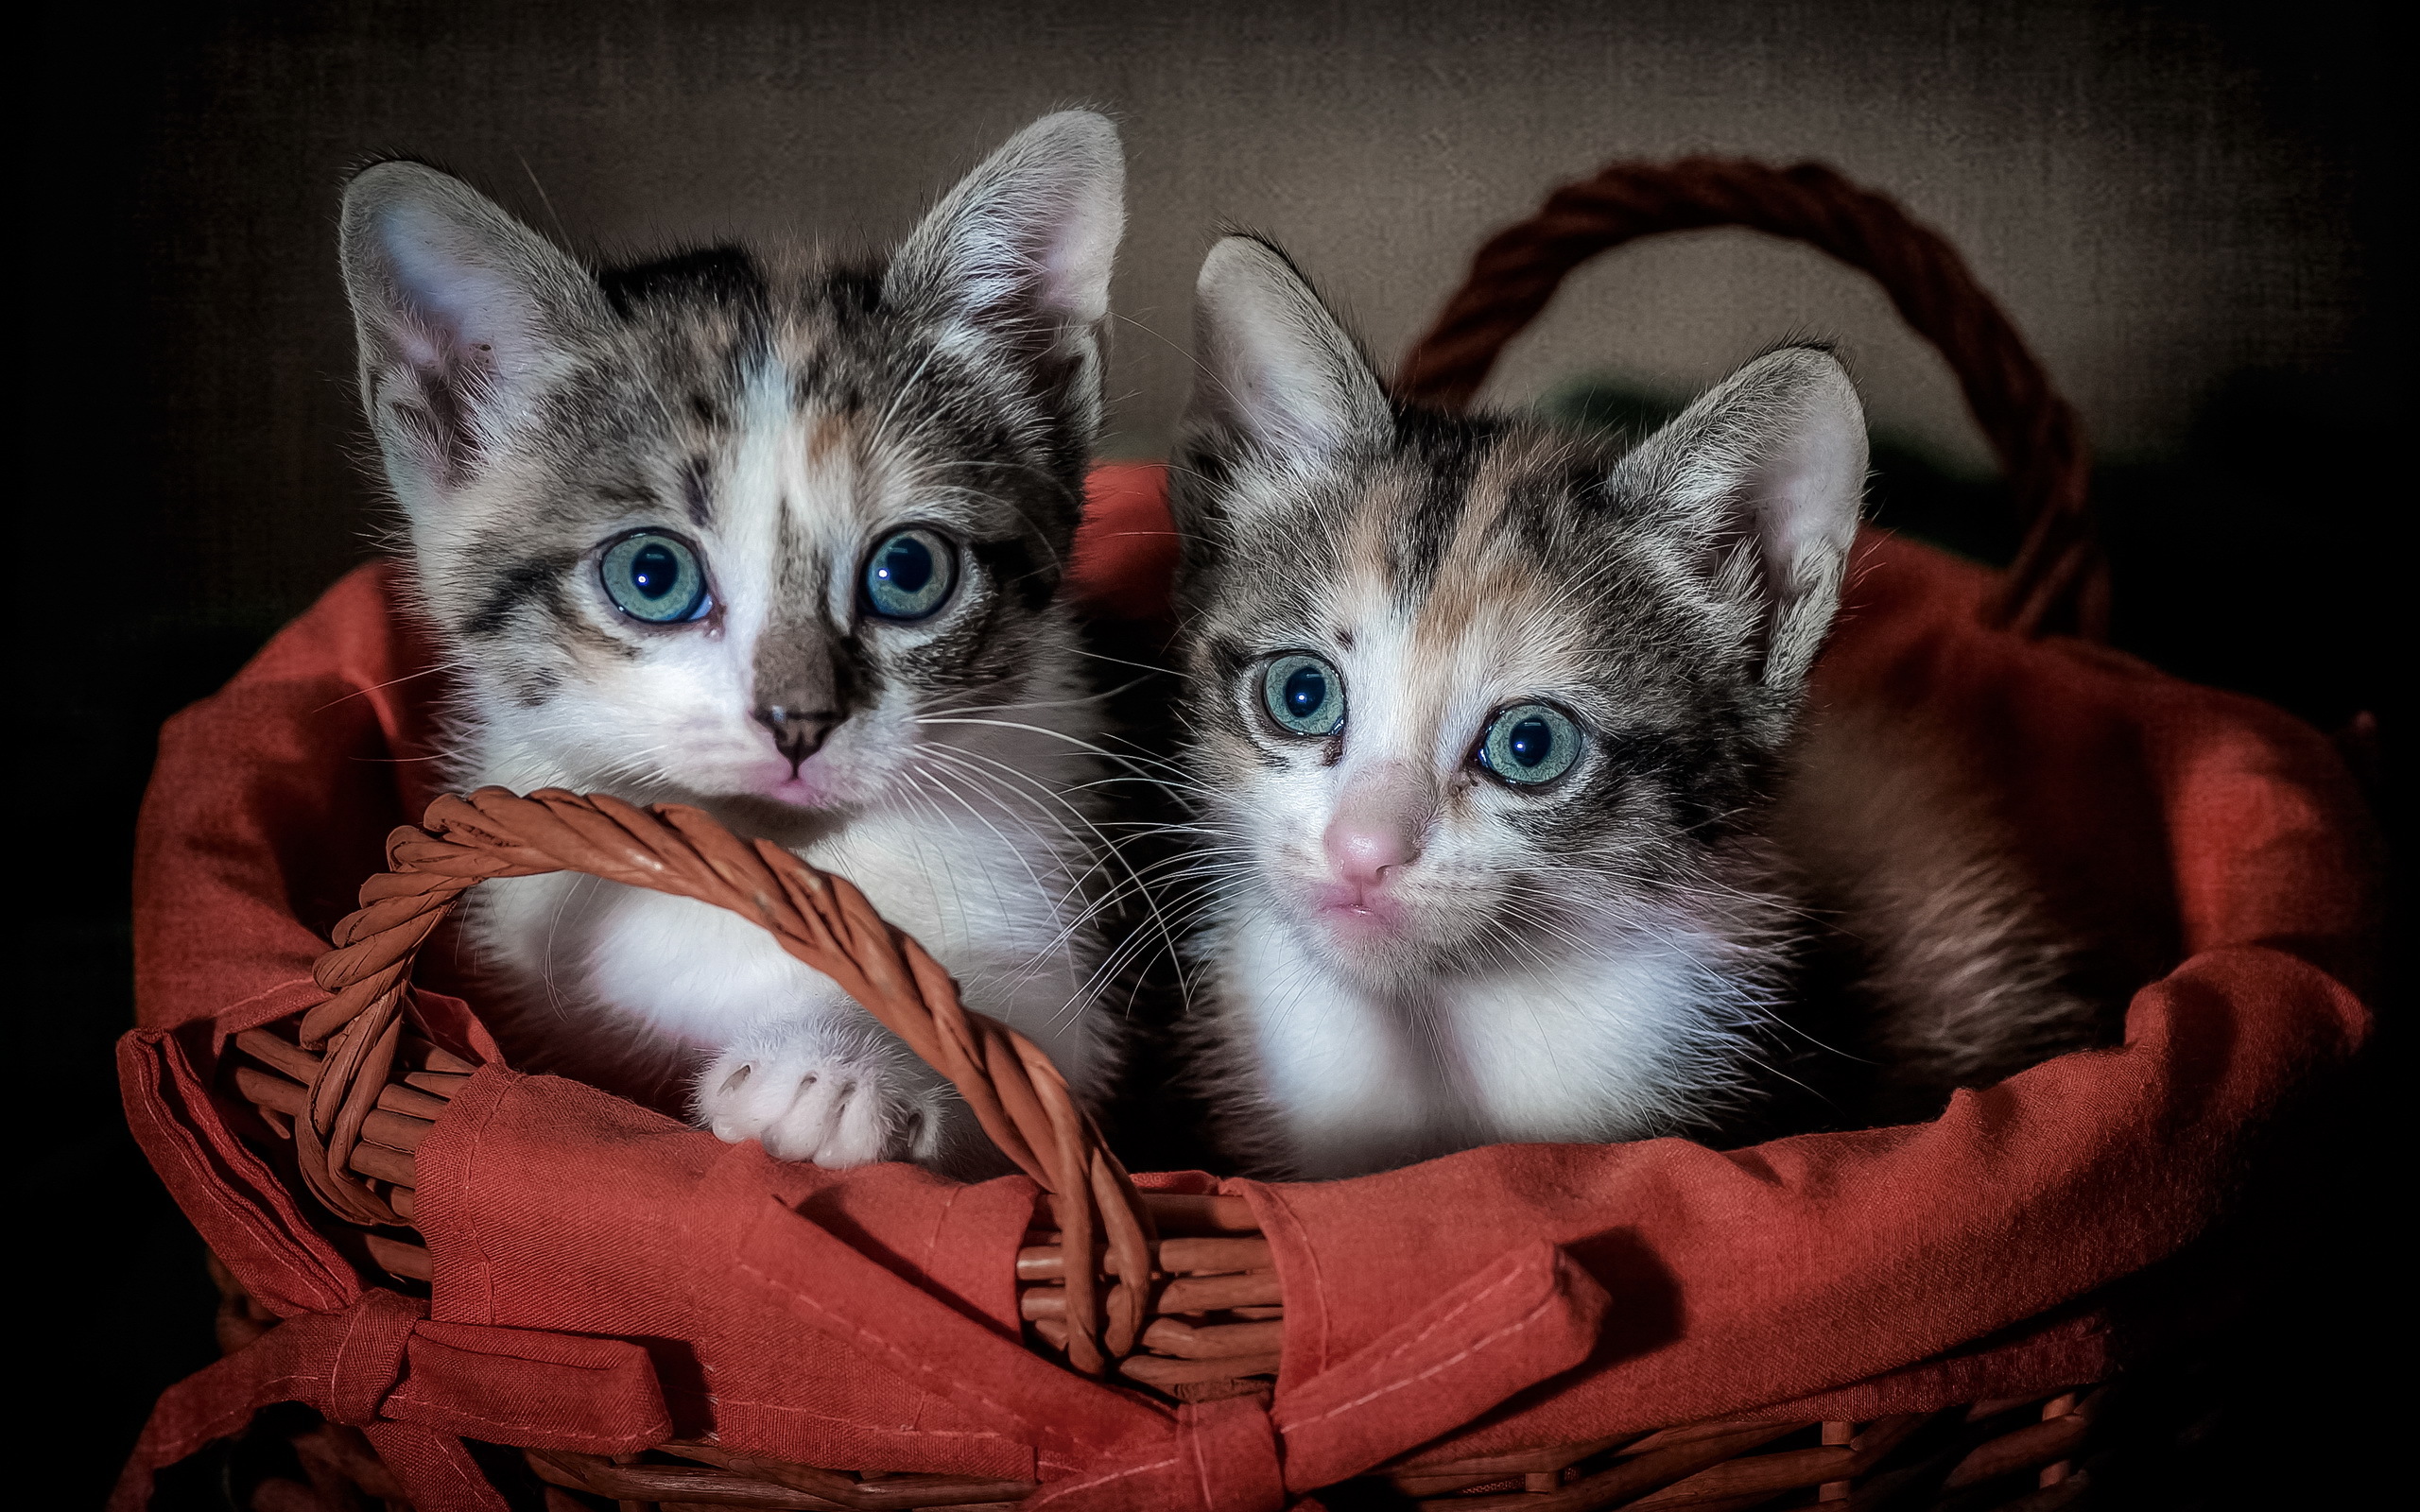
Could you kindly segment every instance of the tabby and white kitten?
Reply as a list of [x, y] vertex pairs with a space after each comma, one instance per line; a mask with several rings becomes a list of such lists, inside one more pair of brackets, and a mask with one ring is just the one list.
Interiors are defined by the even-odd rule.
[[1805, 719], [1809, 673], [1834, 617], [1867, 469], [1861, 407], [1841, 367], [1822, 350], [1786, 348], [1751, 364], [1632, 452], [1511, 416], [1446, 417], [1392, 404], [1366, 358], [1280, 252], [1236, 236], [1215, 247], [1199, 279], [1197, 380], [1171, 489], [1184, 551], [1180, 585], [1190, 789], [1198, 795], [1202, 899], [1192, 1049], [1229, 1155], [1251, 1168], [1308, 1177], [1345, 1177], [1501, 1141], [1614, 1141], [1711, 1126], [1758, 1092], [1776, 1017], [1802, 986], [1811, 916], [1828, 914], [1863, 958], [1864, 1053], [1889, 1060], [1887, 1081], [1945, 1085], [2004, 1074], [2076, 1029], [2082, 1005], [2059, 987], [2064, 956], [1980, 806], [1960, 791], [1952, 764], [1879, 714]]
[[[413, 585], [458, 683], [450, 781], [690, 803], [851, 880], [954, 973], [971, 1004], [1034, 1037], [1083, 1092], [1105, 1070], [1089, 988], [1100, 954], [1081, 909], [1098, 857], [1086, 789], [1098, 718], [1060, 588], [1101, 409], [1101, 354], [1113, 258], [1123, 229], [1123, 160], [1111, 124], [1080, 111], [1046, 117], [1014, 137], [944, 198], [889, 260], [849, 265], [721, 248], [593, 273], [458, 180], [406, 161], [368, 168], [344, 194], [341, 259], [358, 332], [362, 398], [408, 529]], [[970, 1123], [942, 1083], [828, 980], [792, 960], [755, 924], [708, 905], [573, 876], [488, 884], [462, 926], [477, 961], [506, 987], [493, 1027], [514, 1061], [633, 1091], [693, 1076], [695, 1116], [724, 1139], [834, 1167], [894, 1158], [950, 1160]]]

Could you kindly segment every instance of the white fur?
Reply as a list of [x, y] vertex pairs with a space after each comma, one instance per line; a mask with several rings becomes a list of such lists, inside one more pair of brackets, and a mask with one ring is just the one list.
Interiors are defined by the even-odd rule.
[[1317, 941], [1267, 912], [1236, 918], [1206, 942], [1219, 967], [1208, 1045], [1222, 1076], [1243, 1079], [1265, 1126], [1245, 1142], [1257, 1163], [1316, 1180], [1390, 1169], [1483, 1143], [1614, 1141], [1666, 1127], [1697, 1112], [1692, 1103], [1728, 1088], [1740, 1034], [1766, 1005], [1729, 974], [1737, 947], [1685, 919], [1672, 919], [1665, 931], [1603, 941], [1548, 961], [1477, 973], [1441, 974], [1421, 992], [1373, 987]]

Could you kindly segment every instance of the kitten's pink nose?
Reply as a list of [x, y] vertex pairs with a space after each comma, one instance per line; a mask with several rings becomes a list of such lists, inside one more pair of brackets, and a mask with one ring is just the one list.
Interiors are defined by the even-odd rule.
[[1402, 867], [1418, 857], [1417, 840], [1400, 825], [1379, 824], [1349, 824], [1333, 820], [1323, 834], [1323, 846], [1332, 868], [1339, 879], [1364, 887], [1378, 886], [1387, 868]]
[[1411, 770], [1389, 764], [1357, 775], [1349, 782], [1322, 836], [1324, 850], [1336, 878], [1356, 887], [1372, 888], [1383, 884], [1387, 870], [1406, 866], [1419, 857], [1431, 804], [1425, 785]]

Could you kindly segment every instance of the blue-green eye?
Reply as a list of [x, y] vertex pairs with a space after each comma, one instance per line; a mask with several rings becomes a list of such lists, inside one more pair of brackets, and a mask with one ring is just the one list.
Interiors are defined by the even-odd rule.
[[604, 589], [617, 607], [632, 617], [652, 624], [683, 623], [700, 618], [711, 606], [705, 575], [694, 550], [684, 541], [667, 534], [643, 531], [621, 538], [607, 549], [599, 568]]
[[902, 620], [923, 619], [937, 611], [947, 599], [955, 584], [956, 558], [951, 545], [930, 529], [913, 528], [894, 533], [876, 544], [865, 571], [865, 587], [869, 604], [879, 616]]
[[1316, 738], [1333, 733], [1345, 721], [1344, 679], [1331, 664], [1317, 656], [1297, 653], [1281, 656], [1268, 664], [1262, 679], [1264, 704], [1270, 717], [1286, 731]]
[[1482, 735], [1478, 755], [1482, 765], [1505, 781], [1521, 786], [1547, 783], [1567, 772], [1581, 756], [1584, 740], [1578, 727], [1561, 712], [1546, 704], [1530, 703], [1507, 708], [1496, 715]]

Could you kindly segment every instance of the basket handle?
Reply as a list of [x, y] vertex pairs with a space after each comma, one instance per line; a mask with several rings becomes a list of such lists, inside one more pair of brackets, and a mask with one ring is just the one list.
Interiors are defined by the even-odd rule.
[[2086, 510], [2091, 458], [2080, 421], [2009, 319], [1948, 241], [1890, 198], [1813, 162], [1779, 168], [1751, 160], [1696, 157], [1671, 163], [1620, 162], [1554, 190], [1536, 214], [1494, 234], [1476, 253], [1466, 279], [1404, 360], [1393, 384], [1399, 398], [1435, 407], [1459, 410], [1474, 397], [1506, 344], [1538, 316], [1567, 273], [1599, 252], [1660, 232], [1737, 225], [1808, 243], [1876, 278], [1908, 323], [1938, 349], [1960, 379], [1968, 404], [2011, 482], [2026, 536], [1999, 593], [1984, 607], [1985, 623], [2029, 636], [2066, 629], [2097, 640], [2106, 636], [2107, 572]]
[[1139, 1193], [1045, 1053], [1011, 1027], [962, 1006], [954, 981], [915, 939], [884, 921], [858, 889], [768, 841], [744, 842], [702, 811], [683, 805], [634, 806], [608, 795], [545, 789], [522, 797], [494, 786], [433, 801], [421, 826], [400, 826], [388, 837], [388, 870], [362, 885], [359, 909], [339, 922], [313, 974], [332, 997], [305, 1013], [299, 1035], [305, 1049], [324, 1048], [293, 1130], [306, 1184], [337, 1212], [361, 1224], [400, 1224], [401, 1217], [349, 1164], [395, 1060], [417, 953], [468, 889], [488, 879], [571, 871], [720, 905], [762, 924], [792, 956], [827, 976], [957, 1088], [994, 1143], [1051, 1196], [1066, 1254], [1086, 1255], [1102, 1237], [1112, 1283], [1104, 1295], [1090, 1265], [1065, 1266], [1067, 1354], [1075, 1368], [1100, 1376], [1135, 1350], [1150, 1316], [1152, 1219]]

